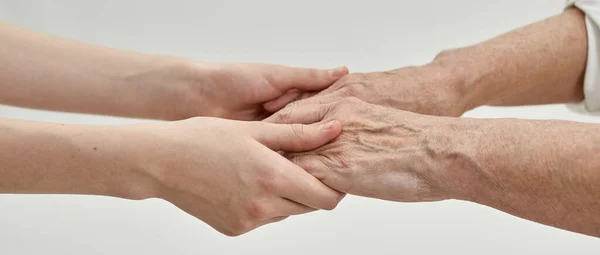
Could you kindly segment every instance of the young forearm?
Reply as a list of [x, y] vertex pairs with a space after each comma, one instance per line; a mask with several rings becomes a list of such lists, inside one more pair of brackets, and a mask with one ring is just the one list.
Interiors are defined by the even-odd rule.
[[455, 87], [460, 91], [464, 105], [468, 110], [483, 105], [494, 105], [505, 106], [579, 102], [583, 97], [583, 77], [585, 70], [587, 54], [587, 37], [584, 16], [578, 9], [571, 8], [561, 14], [510, 32], [479, 44], [464, 48], [444, 51], [437, 56], [432, 65], [443, 66], [452, 70], [453, 75], [460, 76], [461, 84]]
[[185, 82], [181, 77], [173, 74], [184, 72], [187, 64], [185, 60], [169, 57], [145, 54], [92, 45], [76, 41], [38, 33], [0, 22], [0, 97], [0, 103], [24, 107], [53, 110], [144, 118], [175, 119], [178, 110], [174, 102], [185, 101], [181, 96], [186, 94], [177, 83]]
[[0, 193], [43, 194], [89, 194], [133, 198], [135, 194], [138, 177], [134, 176], [123, 153], [119, 152], [122, 136], [115, 136], [117, 127], [83, 126], [52, 124], [10, 120], [0, 120], [0, 167]]
[[600, 237], [600, 171], [600, 125], [560, 121], [519, 120], [498, 119], [496, 120], [468, 120], [468, 128], [456, 136], [461, 142], [457, 143], [459, 159], [455, 161], [455, 170], [447, 178], [457, 181], [452, 189], [456, 191], [453, 197], [487, 205], [517, 216], [545, 224], [577, 232]]

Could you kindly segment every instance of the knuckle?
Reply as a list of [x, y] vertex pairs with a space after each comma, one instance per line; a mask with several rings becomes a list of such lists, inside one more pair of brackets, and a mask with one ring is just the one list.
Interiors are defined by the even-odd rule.
[[352, 74], [349, 74], [351, 75], [346, 75], [338, 79], [334, 85], [335, 86], [343, 86], [347, 83], [352, 80], [352, 78], [356, 75]]
[[356, 97], [350, 96], [351, 97], [346, 97], [338, 102], [336, 105], [339, 107], [354, 106], [361, 103], [362, 101]]
[[289, 126], [292, 132], [296, 137], [300, 137], [304, 136], [304, 126], [306, 125], [300, 124], [289, 124]]
[[302, 159], [302, 157], [291, 157], [289, 160], [294, 164], [299, 166], [302, 167], [304, 162]]
[[356, 97], [348, 97], [346, 101], [346, 103], [355, 104], [363, 102], [358, 98]]
[[293, 111], [293, 107], [289, 107], [291, 106], [289, 104], [288, 107], [286, 107], [275, 113], [275, 119], [283, 122], [288, 121], [291, 117]]
[[296, 138], [289, 141], [291, 147], [295, 148], [300, 149], [305, 147], [310, 143], [305, 134], [305, 125], [301, 124], [290, 124], [290, 127], [291, 131]]
[[356, 88], [353, 86], [348, 86], [341, 88], [338, 90], [341, 96], [345, 98], [352, 97], [354, 97], [356, 94]]
[[364, 79], [365, 74], [363, 73], [353, 73], [348, 75], [347, 75], [343, 77], [338, 81], [341, 83], [348, 83]]
[[264, 219], [269, 218], [270, 212], [271, 214], [270, 209], [266, 202], [259, 201], [251, 201], [253, 202], [249, 202], [246, 206], [246, 212], [251, 218], [256, 219]]
[[315, 101], [311, 100], [310, 95], [304, 94], [299, 94], [297, 98], [293, 101], [287, 104], [284, 108], [296, 109], [298, 107], [309, 104], [314, 103], [314, 102]]
[[317, 115], [315, 116], [315, 120], [316, 119], [320, 121], [326, 118], [329, 112], [330, 108], [328, 107], [322, 107], [318, 109], [320, 110], [314, 112], [313, 114]]

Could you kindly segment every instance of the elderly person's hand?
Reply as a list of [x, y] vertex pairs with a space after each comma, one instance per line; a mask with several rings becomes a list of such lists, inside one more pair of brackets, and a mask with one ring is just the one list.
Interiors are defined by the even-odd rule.
[[541, 223], [600, 237], [600, 185], [600, 161], [598, 157], [600, 138], [600, 125], [561, 121], [504, 119], [480, 119], [445, 117], [425, 115], [369, 104], [354, 98], [350, 98], [333, 103], [304, 105], [296, 107], [287, 107], [266, 120], [278, 123], [312, 123], [316, 121], [342, 120], [343, 132], [337, 139], [313, 151], [290, 154], [286, 156], [327, 185], [344, 193], [396, 201], [410, 202], [458, 199], [484, 204], [515, 215]]
[[[449, 69], [434, 63], [425, 66], [407, 67], [389, 71], [368, 73], [353, 73], [343, 77], [329, 87], [311, 97], [292, 103], [294, 105], [305, 105], [319, 103], [331, 103], [347, 97], [355, 97], [369, 103], [376, 104], [398, 109], [430, 115], [449, 116], [461, 116], [469, 107], [464, 100], [460, 87], [463, 81]], [[308, 97], [308, 93], [303, 96]]]
[[348, 98], [334, 103], [304, 105], [296, 107], [287, 107], [270, 117], [266, 121], [281, 123], [308, 123], [338, 119], [343, 122], [343, 132], [336, 140], [310, 152], [292, 154], [288, 155], [292, 161], [311, 173], [329, 186], [345, 193], [397, 201], [428, 201], [448, 198], [445, 188], [446, 184], [440, 176], [448, 165], [452, 163], [452, 152], [445, 150], [453, 131], [453, 118], [426, 116], [367, 103], [355, 98]]

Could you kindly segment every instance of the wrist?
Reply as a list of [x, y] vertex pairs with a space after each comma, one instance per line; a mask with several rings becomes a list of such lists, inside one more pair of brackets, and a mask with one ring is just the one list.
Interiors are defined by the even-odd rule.
[[135, 112], [129, 115], [137, 117], [166, 120], [180, 120], [198, 116], [203, 116], [209, 114], [210, 109], [206, 104], [206, 92], [202, 90], [209, 81], [213, 68], [208, 64], [197, 63], [183, 58], [164, 56], [153, 56], [148, 59], [148, 64], [135, 72], [124, 75], [120, 78], [125, 84], [123, 94], [132, 95], [130, 101], [136, 102], [133, 108]]
[[481, 158], [482, 155], [481, 150], [490, 150], [489, 146], [485, 146], [486, 142], [486, 138], [485, 121], [477, 119], [465, 118], [442, 118], [436, 117], [435, 123], [429, 124], [435, 128], [425, 134], [427, 140], [429, 164], [432, 168], [426, 176], [427, 182], [434, 186], [433, 188], [444, 198], [471, 201], [475, 200], [475, 196], [480, 192], [480, 188], [485, 186], [484, 164]]
[[[547, 128], [537, 126], [545, 122], [532, 120], [458, 118], [452, 122], [450, 130], [443, 131], [448, 142], [448, 153], [446, 158], [450, 159], [443, 165], [437, 178], [443, 181], [443, 190], [447, 193], [449, 198], [484, 204], [489, 204], [491, 199], [495, 199], [505, 195], [505, 188], [518, 182], [514, 177], [523, 174], [527, 171], [521, 168], [534, 168], [539, 161], [529, 158], [533, 155], [542, 152], [540, 155], [546, 155], [539, 146], [548, 147], [544, 142], [548, 136], [540, 135], [539, 131]], [[507, 168], [512, 174], [506, 175]]]
[[[434, 61], [420, 67], [420, 75], [424, 75], [430, 79], [426, 81], [424, 85], [432, 87], [432, 93], [435, 95], [434, 100], [428, 103], [433, 109], [440, 109], [437, 111], [433, 111], [433, 115], [457, 117], [461, 115], [468, 110], [466, 96], [464, 92], [465, 76], [460, 73], [456, 72], [452, 66], [448, 65], [444, 62], [438, 62]], [[430, 113], [430, 111], [425, 111], [426, 113]]]
[[82, 167], [86, 172], [79, 186], [84, 189], [81, 193], [86, 194], [101, 195], [129, 199], [144, 199], [153, 197], [156, 192], [153, 180], [141, 171], [139, 167], [143, 159], [133, 154], [145, 146], [135, 139], [139, 125], [129, 125], [127, 126], [76, 126], [67, 133], [70, 137], [73, 150], [79, 154]]
[[495, 93], [492, 88], [483, 82], [486, 76], [490, 76], [492, 72], [491, 68], [486, 61], [478, 61], [483, 53], [479, 52], [478, 46], [471, 46], [471, 47], [447, 50], [440, 52], [429, 65], [436, 66], [437, 68], [445, 70], [444, 73], [451, 77], [453, 82], [452, 87], [459, 98], [457, 104], [463, 107], [467, 111], [487, 104], [492, 100]]
[[[115, 163], [114, 175], [110, 180], [112, 183], [111, 196], [129, 199], [139, 200], [150, 198], [160, 198], [160, 194], [163, 189], [156, 173], [161, 172], [154, 168], [161, 167], [152, 164], [155, 157], [152, 153], [161, 149], [156, 147], [156, 134], [152, 132], [143, 132], [149, 128], [148, 125], [155, 125], [153, 124], [135, 124], [133, 125], [127, 125], [110, 127], [110, 131], [106, 132], [107, 135], [106, 140], [111, 149], [111, 158], [113, 158]], [[153, 130], [157, 132], [161, 132], [161, 130]]]

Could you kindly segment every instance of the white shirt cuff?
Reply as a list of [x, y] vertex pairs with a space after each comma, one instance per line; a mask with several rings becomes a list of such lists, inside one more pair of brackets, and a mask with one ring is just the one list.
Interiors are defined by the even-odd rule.
[[586, 14], [585, 20], [588, 37], [588, 52], [586, 68], [584, 78], [583, 90], [584, 94], [584, 99], [581, 103], [567, 105], [572, 110], [582, 113], [591, 113], [600, 114], [600, 29], [599, 25], [600, 23], [600, 1], [596, 0], [567, 0], [567, 7], [576, 7]]

